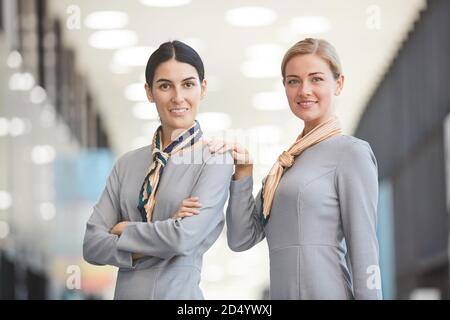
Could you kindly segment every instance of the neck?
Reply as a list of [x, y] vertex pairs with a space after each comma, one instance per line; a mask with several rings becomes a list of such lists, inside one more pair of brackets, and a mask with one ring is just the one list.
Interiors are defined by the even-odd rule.
[[161, 138], [162, 144], [162, 150], [165, 150], [167, 146], [169, 146], [172, 141], [172, 137], [173, 133], [175, 130], [174, 128], [171, 128], [167, 126], [163, 125], [162, 128], [162, 140]]
[[163, 129], [162, 132], [162, 150], [165, 150], [167, 146], [171, 143], [171, 138], [170, 140], [171, 134], [171, 133]]
[[304, 129], [302, 135], [303, 136], [304, 136], [314, 129], [314, 128], [323, 123], [329, 120], [332, 116], [332, 115], [329, 116], [322, 119], [318, 119], [307, 122], [305, 120], [304, 125]]
[[163, 124], [162, 127], [162, 150], [164, 150], [173, 141], [172, 138], [176, 138], [177, 137], [184, 131], [190, 128], [193, 124], [191, 126], [184, 128], [172, 128]]
[[310, 122], [306, 123], [305, 121], [305, 123], [302, 136], [305, 136], [306, 135], [312, 130], [316, 127], [316, 123], [312, 123]]

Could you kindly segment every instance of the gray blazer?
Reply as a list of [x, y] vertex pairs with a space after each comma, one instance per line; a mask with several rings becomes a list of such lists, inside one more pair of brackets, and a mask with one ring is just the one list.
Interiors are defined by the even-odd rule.
[[313, 146], [297, 157], [294, 165], [285, 172], [276, 191], [270, 216], [263, 227], [260, 218], [260, 192], [255, 200], [252, 194], [253, 182], [250, 176], [231, 183], [229, 202], [226, 215], [228, 244], [233, 251], [242, 251], [250, 248], [266, 237], [270, 255], [270, 294], [272, 299], [381, 299], [380, 280], [374, 281], [373, 275], [379, 276], [378, 259], [378, 243], [376, 235], [376, 223], [378, 191], [377, 168], [376, 160], [368, 143], [350, 136], [335, 136]]
[[[151, 158], [151, 147], [147, 146], [127, 153], [117, 161], [109, 177], [104, 191], [94, 208], [91, 216], [87, 223], [83, 247], [84, 260], [96, 265], [111, 265], [119, 267], [114, 299], [204, 299], [199, 285], [203, 254], [207, 251], [219, 236], [223, 228], [224, 222], [223, 208], [228, 195], [228, 191], [233, 169], [233, 160], [230, 154], [215, 156], [210, 154], [207, 146], [200, 146], [193, 151], [174, 155], [170, 158], [162, 176], [156, 197], [156, 204], [153, 215], [153, 222], [143, 222], [137, 206], [138, 195], [149, 166]], [[198, 196], [203, 206], [200, 210], [200, 214], [186, 219], [175, 219], [171, 218], [178, 209], [182, 201], [191, 196]], [[112, 227], [120, 221], [130, 221], [120, 237], [110, 234]], [[133, 261], [132, 253], [145, 254], [145, 258]]]

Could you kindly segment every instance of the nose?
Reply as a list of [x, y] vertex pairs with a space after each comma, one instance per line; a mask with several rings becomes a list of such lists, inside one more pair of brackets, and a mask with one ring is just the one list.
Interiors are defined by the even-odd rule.
[[308, 81], [303, 81], [299, 86], [298, 91], [298, 95], [303, 96], [307, 96], [312, 94], [311, 86], [310, 85]]
[[175, 88], [175, 90], [173, 92], [172, 102], [178, 105], [179, 104], [183, 103], [184, 100], [181, 89], [179, 88]]

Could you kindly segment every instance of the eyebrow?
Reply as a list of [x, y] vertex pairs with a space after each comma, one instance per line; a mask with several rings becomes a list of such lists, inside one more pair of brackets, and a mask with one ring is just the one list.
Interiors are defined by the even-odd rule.
[[[322, 72], [314, 72], [307, 75], [309, 76], [321, 74], [325, 74]], [[286, 78], [288, 77], [292, 77], [299, 78], [299, 76], [295, 75], [287, 75]]]
[[[157, 83], [160, 82], [173, 82], [167, 79], [161, 78], [163, 79], [160, 79], [156, 81]], [[192, 76], [193, 77], [189, 77], [182, 80], [182, 82], [190, 80], [196, 80], [196, 77]]]

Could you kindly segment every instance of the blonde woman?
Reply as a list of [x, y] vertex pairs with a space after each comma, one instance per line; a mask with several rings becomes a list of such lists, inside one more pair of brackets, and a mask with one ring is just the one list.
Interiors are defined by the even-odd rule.
[[290, 148], [282, 153], [263, 182], [262, 190], [255, 199], [252, 194], [253, 184], [253, 166], [249, 161], [248, 151], [237, 145], [217, 142], [211, 145], [211, 152], [221, 153], [231, 150], [236, 166], [230, 189], [230, 197], [226, 214], [228, 243], [233, 251], [248, 250], [263, 239], [267, 239], [270, 255], [270, 294], [272, 299], [381, 299], [380, 277], [378, 263], [378, 244], [376, 233], [378, 186], [376, 159], [368, 143], [351, 136], [343, 135], [338, 120], [333, 113], [333, 106], [344, 85], [344, 79], [338, 57], [332, 45], [323, 40], [308, 38], [295, 44], [284, 56], [281, 69], [286, 95], [293, 115], [304, 122], [304, 128]]

